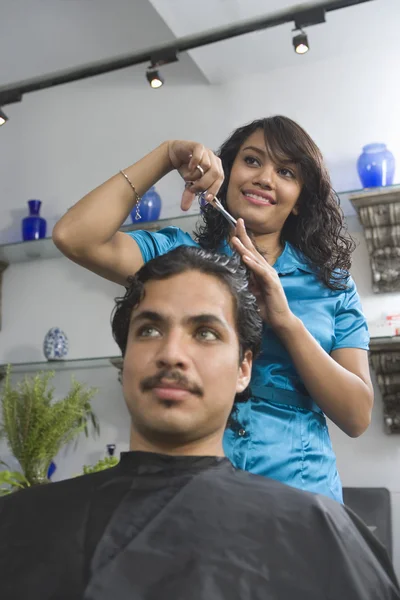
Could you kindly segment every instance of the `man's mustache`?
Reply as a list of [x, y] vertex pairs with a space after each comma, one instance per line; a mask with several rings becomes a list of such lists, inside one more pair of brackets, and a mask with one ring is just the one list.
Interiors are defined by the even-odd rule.
[[156, 387], [162, 387], [163, 380], [168, 380], [169, 383], [175, 383], [179, 386], [187, 390], [194, 395], [203, 396], [203, 391], [197, 384], [190, 382], [179, 370], [163, 369], [156, 374], [143, 379], [140, 383], [140, 388], [142, 392], [148, 391]]

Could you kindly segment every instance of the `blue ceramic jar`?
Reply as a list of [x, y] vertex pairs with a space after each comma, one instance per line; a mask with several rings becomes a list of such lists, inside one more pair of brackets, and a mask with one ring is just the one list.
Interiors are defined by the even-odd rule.
[[395, 160], [393, 154], [387, 149], [385, 144], [381, 143], [372, 143], [363, 147], [363, 152], [359, 157], [357, 163], [358, 173], [362, 184], [364, 188], [391, 186], [393, 182], [395, 169]]
[[144, 222], [149, 222], [158, 220], [159, 216], [160, 216], [162, 203], [160, 196], [153, 185], [142, 197], [139, 206], [140, 218], [136, 220], [136, 208], [135, 206], [131, 212], [132, 223], [134, 224]]

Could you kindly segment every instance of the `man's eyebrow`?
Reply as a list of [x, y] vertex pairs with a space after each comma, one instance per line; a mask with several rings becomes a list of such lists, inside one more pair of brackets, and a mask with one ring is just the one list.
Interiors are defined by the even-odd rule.
[[[203, 325], [213, 325], [222, 327], [226, 329], [228, 328], [226, 321], [211, 313], [202, 313], [195, 315], [189, 315], [185, 320], [188, 324]], [[155, 323], [162, 324], [169, 323], [169, 318], [156, 311], [144, 310], [132, 316], [131, 325], [141, 321], [149, 321]]]
[[217, 325], [222, 327], [226, 329], [228, 328], [226, 321], [220, 318], [214, 314], [208, 313], [203, 313], [198, 315], [194, 315], [187, 318], [187, 322], [199, 325]]
[[131, 319], [131, 324], [133, 324], [139, 321], [143, 321], [145, 320], [157, 323], [162, 323], [166, 322], [167, 319], [161, 314], [155, 311], [152, 311], [146, 310], [133, 315]]

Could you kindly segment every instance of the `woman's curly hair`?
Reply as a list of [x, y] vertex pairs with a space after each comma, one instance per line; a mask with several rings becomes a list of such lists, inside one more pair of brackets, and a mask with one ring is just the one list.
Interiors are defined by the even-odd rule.
[[[307, 133], [295, 121], [283, 116], [274, 116], [268, 118], [257, 120], [235, 130], [232, 134], [222, 145], [217, 153], [221, 160], [225, 175], [225, 179], [218, 196], [224, 206], [229, 210], [227, 203], [227, 192], [232, 166], [240, 148], [250, 135], [259, 129], [263, 130], [268, 154], [276, 164], [292, 162], [299, 167], [299, 175], [303, 184], [298, 203], [298, 215], [291, 214], [287, 219], [281, 233], [281, 241], [290, 243], [304, 255], [323, 283], [332, 290], [345, 289], [351, 263], [351, 255], [356, 245], [347, 231], [337, 196], [332, 187], [329, 175], [318, 147]], [[221, 214], [207, 204], [202, 210], [203, 223], [199, 224], [195, 233], [197, 241], [204, 249], [217, 250], [230, 233], [230, 226]]]

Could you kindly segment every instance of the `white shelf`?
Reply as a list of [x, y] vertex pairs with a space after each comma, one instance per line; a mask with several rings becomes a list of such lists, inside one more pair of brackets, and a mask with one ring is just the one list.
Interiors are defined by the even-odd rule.
[[[95, 357], [46, 361], [40, 361], [21, 363], [11, 363], [10, 365], [12, 374], [23, 373], [28, 373], [42, 371], [65, 371], [82, 369], [103, 368], [113, 366], [117, 368], [122, 368], [122, 357], [114, 356], [108, 357]], [[0, 364], [0, 378], [4, 375], [8, 364]]]
[[[51, 238], [52, 237], [31, 241], [24, 241], [8, 244], [0, 245], [0, 261], [10, 264], [35, 260], [58, 258], [63, 256], [61, 252], [56, 248]], [[139, 224], [125, 225], [119, 230], [125, 232], [144, 229], [148, 231], [157, 231], [169, 226], [176, 226], [187, 232], [192, 233], [198, 218], [198, 214], [187, 215], [168, 218], [152, 222], [143, 222]]]
[[[62, 256], [61, 252], [56, 248], [51, 238], [44, 238], [44, 239], [26, 242], [22, 241], [14, 243], [0, 245], [0, 260], [9, 264], [30, 261], [32, 260], [58, 258]], [[120, 230], [125, 232], [144, 229], [150, 231], [156, 231], [169, 226], [177, 226], [188, 233], [192, 233], [199, 215], [191, 213], [190, 215], [181, 215], [152, 222], [142, 222], [138, 224], [123, 226]], [[353, 195], [365, 194], [367, 196], [372, 193], [376, 194], [385, 193], [400, 189], [400, 184], [396, 184], [391, 186], [371, 188], [363, 188], [336, 192], [342, 202], [342, 207], [344, 210], [346, 204], [350, 204], [349, 198]], [[351, 206], [351, 214], [355, 214], [355, 210]]]
[[400, 350], [400, 336], [395, 336], [389, 337], [371, 337], [370, 342], [370, 351], [394, 351], [398, 349]]

